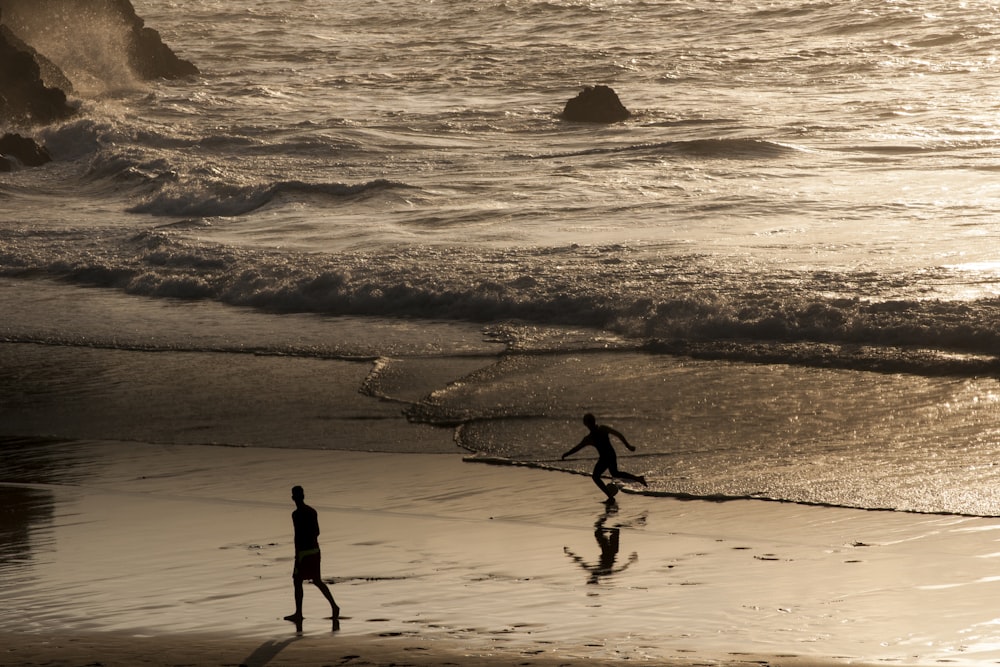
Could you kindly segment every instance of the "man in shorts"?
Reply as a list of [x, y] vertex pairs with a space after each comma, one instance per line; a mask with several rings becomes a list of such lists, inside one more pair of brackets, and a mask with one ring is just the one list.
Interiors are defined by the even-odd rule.
[[334, 630], [339, 629], [339, 609], [328, 587], [321, 577], [320, 570], [321, 557], [318, 539], [320, 533], [317, 512], [304, 502], [304, 490], [300, 485], [292, 488], [292, 498], [296, 505], [296, 509], [292, 514], [295, 537], [295, 562], [293, 572], [294, 593], [296, 609], [294, 614], [286, 616], [285, 620], [294, 622], [299, 629], [302, 623], [303, 581], [311, 581], [330, 603]]

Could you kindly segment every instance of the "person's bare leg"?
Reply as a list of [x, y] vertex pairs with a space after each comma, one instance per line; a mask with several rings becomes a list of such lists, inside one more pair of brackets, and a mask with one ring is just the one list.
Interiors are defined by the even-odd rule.
[[284, 617], [284, 619], [293, 622], [299, 622], [303, 619], [302, 612], [302, 607], [304, 594], [302, 582], [298, 580], [294, 580], [294, 585], [295, 613]]
[[333, 629], [335, 630], [339, 629], [339, 614], [340, 610], [334, 599], [331, 592], [325, 582], [321, 580], [314, 580], [313, 582], [330, 604], [333, 624]]
[[612, 475], [615, 477], [632, 481], [640, 483], [644, 486], [648, 486], [647, 482], [643, 476], [638, 476], [625, 472], [621, 471], [617, 471]]
[[607, 496], [609, 501], [613, 500], [614, 496], [607, 487], [602, 478], [603, 469], [595, 468], [592, 477], [594, 482], [603, 493]]
[[648, 486], [648, 485], [644, 477], [635, 475], [619, 470], [616, 465], [609, 467], [609, 472], [613, 478], [624, 479], [640, 483], [644, 486]]

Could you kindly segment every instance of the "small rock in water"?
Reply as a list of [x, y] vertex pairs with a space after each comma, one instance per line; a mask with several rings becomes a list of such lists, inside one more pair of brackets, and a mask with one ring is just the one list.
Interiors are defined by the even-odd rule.
[[562, 115], [563, 120], [578, 122], [609, 123], [620, 122], [628, 118], [632, 115], [622, 103], [614, 90], [605, 85], [586, 86], [577, 96], [566, 103]]

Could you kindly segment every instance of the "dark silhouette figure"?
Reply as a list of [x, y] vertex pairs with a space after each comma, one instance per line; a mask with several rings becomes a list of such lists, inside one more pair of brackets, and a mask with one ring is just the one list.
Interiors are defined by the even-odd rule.
[[564, 547], [564, 552], [589, 573], [588, 584], [600, 584], [602, 577], [608, 577], [622, 572], [638, 559], [637, 553], [633, 552], [629, 558], [628, 562], [616, 568], [615, 564], [620, 548], [620, 530], [618, 526], [609, 528], [605, 526], [606, 521], [618, 510], [613, 506], [608, 508], [604, 514], [600, 516], [595, 524], [595, 538], [601, 550], [600, 556], [596, 564], [589, 564], [582, 558], [571, 551], [568, 547]]
[[320, 570], [321, 556], [318, 539], [320, 533], [317, 512], [304, 502], [304, 490], [300, 485], [292, 488], [292, 498], [296, 505], [296, 509], [292, 514], [295, 536], [295, 561], [293, 573], [294, 593], [296, 609], [294, 613], [283, 618], [296, 624], [297, 630], [301, 631], [302, 620], [303, 586], [303, 581], [311, 581], [330, 603], [334, 631], [339, 629], [339, 609], [328, 587], [321, 577]]
[[609, 471], [613, 478], [625, 479], [647, 485], [645, 478], [618, 470], [616, 453], [610, 439], [611, 434], [620, 439], [631, 452], [636, 450], [621, 433], [606, 425], [598, 425], [594, 414], [586, 413], [582, 420], [589, 430], [589, 434], [575, 447], [561, 456], [562, 460], [572, 455], [589, 445], [595, 447], [598, 452], [598, 459], [592, 474], [592, 478], [595, 483], [608, 497], [608, 502], [612, 502], [618, 488], [610, 488], [602, 481], [602, 476], [605, 471]]

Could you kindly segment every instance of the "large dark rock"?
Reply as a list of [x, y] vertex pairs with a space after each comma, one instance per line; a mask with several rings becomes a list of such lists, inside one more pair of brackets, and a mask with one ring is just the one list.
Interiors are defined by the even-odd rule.
[[179, 57], [167, 46], [162, 42], [160, 34], [156, 30], [143, 26], [135, 35], [131, 53], [131, 62], [132, 66], [140, 76], [146, 79], [164, 78], [169, 79], [182, 78], [199, 74], [198, 68], [192, 63]]
[[[145, 79], [154, 79], [158, 78], [175, 79], [199, 74], [198, 68], [192, 63], [177, 56], [168, 46], [164, 44], [158, 31], [145, 26], [144, 21], [137, 14], [130, 0], [107, 0], [111, 9], [121, 15], [129, 26], [131, 37], [129, 44], [130, 64], [139, 76]], [[82, 0], [90, 6], [95, 0]]]
[[120, 49], [121, 57], [138, 76], [144, 79], [168, 78], [173, 79], [199, 74], [197, 67], [190, 62], [180, 58], [164, 43], [156, 30], [146, 27], [129, 0], [0, 0], [3, 23], [22, 39], [50, 58], [65, 71], [70, 72], [72, 66], [87, 58], [88, 51], [106, 58], [109, 50]]
[[66, 93], [72, 92], [73, 88], [72, 84], [59, 67], [49, 59], [25, 42], [6, 26], [2, 22], [2, 13], [0, 13], [0, 34], [7, 43], [17, 49], [31, 54], [39, 68], [42, 80], [46, 86], [57, 88]]
[[610, 87], [603, 85], [585, 87], [577, 96], [566, 103], [562, 115], [563, 120], [577, 122], [610, 123], [619, 122], [628, 119], [632, 115], [621, 102], [617, 94]]
[[51, 161], [51, 157], [45, 148], [41, 146], [31, 139], [17, 134], [8, 133], [0, 137], [0, 171], [12, 171], [17, 165], [30, 166], [40, 166]]
[[[41, 74], [43, 67], [54, 67], [9, 31], [6, 26], [0, 25], [0, 122], [22, 125], [37, 124], [47, 124], [68, 118], [76, 111], [68, 103], [65, 93], [58, 88], [46, 86]], [[52, 76], [57, 79], [53, 70]]]

